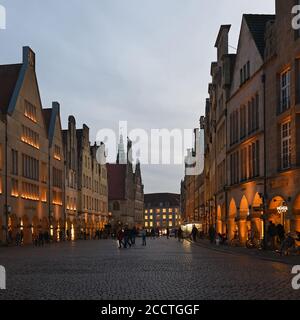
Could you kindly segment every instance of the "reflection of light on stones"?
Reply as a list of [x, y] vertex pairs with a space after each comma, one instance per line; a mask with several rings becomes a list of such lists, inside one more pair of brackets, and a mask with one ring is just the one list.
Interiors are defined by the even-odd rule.
[[185, 241], [184, 240], [183, 245], [184, 250], [190, 252], [191, 250], [191, 243], [189, 241]]

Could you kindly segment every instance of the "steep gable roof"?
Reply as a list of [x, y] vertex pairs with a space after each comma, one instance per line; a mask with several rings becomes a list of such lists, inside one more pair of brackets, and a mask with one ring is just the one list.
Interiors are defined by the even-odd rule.
[[22, 64], [14, 64], [10, 65], [0, 65], [0, 109], [3, 113], [7, 113], [9, 105], [13, 95], [19, 76], [22, 66]]
[[44, 120], [48, 136], [50, 148], [52, 145], [55, 132], [56, 119], [58, 118], [60, 122], [60, 107], [58, 103], [57, 102], [53, 102], [52, 108], [44, 109], [42, 109]]
[[276, 16], [275, 15], [253, 14], [244, 14], [244, 18], [246, 22], [254, 40], [259, 52], [260, 53], [262, 57], [264, 57], [265, 45], [265, 36], [266, 26], [268, 22], [273, 21], [274, 21]]

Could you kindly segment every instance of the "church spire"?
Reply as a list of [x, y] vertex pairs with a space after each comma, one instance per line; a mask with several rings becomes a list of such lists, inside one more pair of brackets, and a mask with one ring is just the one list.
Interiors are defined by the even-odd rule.
[[125, 164], [127, 163], [126, 159], [126, 155], [124, 143], [124, 139], [122, 134], [121, 133], [120, 139], [119, 146], [118, 144], [118, 149], [117, 164]]

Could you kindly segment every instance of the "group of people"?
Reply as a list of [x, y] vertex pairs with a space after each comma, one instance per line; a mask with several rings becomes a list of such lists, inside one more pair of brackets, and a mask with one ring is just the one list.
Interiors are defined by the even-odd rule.
[[[117, 235], [117, 239], [119, 243], [119, 248], [129, 248], [135, 245], [136, 243], [136, 239], [138, 232], [135, 226], [131, 229], [129, 229], [127, 226], [123, 229], [118, 230]], [[143, 240], [143, 245], [146, 245], [146, 241]]]

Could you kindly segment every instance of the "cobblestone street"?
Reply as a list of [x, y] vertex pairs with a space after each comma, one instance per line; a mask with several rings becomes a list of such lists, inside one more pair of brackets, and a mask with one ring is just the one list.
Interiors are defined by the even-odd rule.
[[215, 251], [186, 242], [180, 243], [173, 239], [148, 240], [148, 247], [141, 247], [141, 239], [137, 239], [137, 247], [126, 250], [119, 250], [116, 242], [110, 240], [69, 243], [58, 244], [43, 248], [0, 248], [0, 264], [6, 268], [7, 274], [7, 291], [0, 291], [0, 299], [131, 299], [180, 299], [184, 300], [197, 299], [300, 299], [300, 291], [294, 291], [291, 286], [291, 266], [281, 263], [263, 260], [254, 256], [229, 254]]

